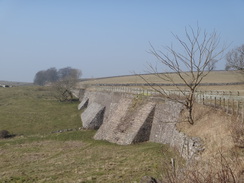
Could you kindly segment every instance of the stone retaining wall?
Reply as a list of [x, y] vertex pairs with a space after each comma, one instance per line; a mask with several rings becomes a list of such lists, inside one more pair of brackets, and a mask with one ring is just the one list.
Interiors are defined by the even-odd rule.
[[186, 159], [190, 159], [196, 156], [204, 150], [203, 143], [200, 138], [194, 137], [189, 137], [183, 133], [177, 130], [176, 125], [179, 121], [181, 112], [183, 108], [181, 104], [159, 98], [153, 98], [142, 96], [138, 97], [137, 95], [116, 93], [117, 92], [106, 92], [86, 91], [82, 97], [79, 109], [84, 108], [84, 105], [88, 105], [87, 107], [81, 116], [83, 123], [83, 127], [89, 129], [98, 129], [94, 137], [96, 140], [106, 140], [113, 143], [124, 145], [146, 141], [156, 142], [157, 143], [168, 144], [179, 151], [182, 156]]

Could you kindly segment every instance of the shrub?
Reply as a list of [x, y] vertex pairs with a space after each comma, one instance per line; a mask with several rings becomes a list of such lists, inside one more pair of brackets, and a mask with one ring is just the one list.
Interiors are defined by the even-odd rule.
[[5, 130], [1, 130], [0, 133], [0, 138], [7, 138], [11, 136], [9, 132], [10, 131]]

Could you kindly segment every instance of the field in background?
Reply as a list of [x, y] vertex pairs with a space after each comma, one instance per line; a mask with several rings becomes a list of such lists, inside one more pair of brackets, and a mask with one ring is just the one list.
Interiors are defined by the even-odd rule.
[[[239, 90], [244, 91], [244, 84], [238, 85], [234, 85], [230, 83], [237, 83], [244, 82], [243, 76], [239, 73], [235, 71], [211, 71], [207, 77], [206, 76], [202, 82], [203, 83], [220, 83], [224, 85], [221, 85], [200, 86], [199, 90], [230, 90], [235, 91]], [[145, 83], [145, 81], [141, 78], [138, 76], [132, 75], [130, 76], [126, 76], [102, 78], [93, 79], [81, 82], [80, 81], [80, 85], [101, 84], [129, 84], [133, 83], [134, 84], [138, 84]], [[147, 80], [152, 83], [160, 83], [169, 84], [169, 82], [163, 81], [153, 75], [143, 75], [143, 77]], [[174, 72], [171, 76], [175, 78], [176, 83], [183, 83], [177, 76]], [[174, 87], [170, 86], [164, 86], [165, 89], [175, 89]]]
[[77, 110], [78, 103], [61, 103], [57, 101], [52, 97], [52, 93], [48, 87], [41, 87], [30, 86], [26, 87], [0, 88], [0, 130], [5, 129], [18, 136], [8, 139], [0, 139], [0, 182], [18, 182], [20, 183], [25, 182], [29, 183], [38, 182], [63, 182], [67, 183], [72, 182], [131, 182], [135, 181], [139, 182], [142, 177], [147, 175], [160, 178], [163, 169], [162, 162], [169, 159], [174, 156], [165, 145], [152, 143], [142, 143], [134, 145], [125, 146], [121, 146], [103, 141], [96, 141], [92, 138], [96, 131], [75, 131], [60, 133], [50, 133], [62, 129], [77, 129], [81, 126], [80, 113], [82, 112]]
[[22, 82], [8, 81], [4, 81], [0, 80], [0, 85], [4, 85], [15, 86], [28, 86], [33, 85], [33, 83], [27, 82]]

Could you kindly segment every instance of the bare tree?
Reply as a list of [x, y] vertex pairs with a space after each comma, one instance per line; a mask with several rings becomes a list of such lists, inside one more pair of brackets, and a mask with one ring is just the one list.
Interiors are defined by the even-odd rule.
[[52, 86], [55, 92], [55, 98], [56, 98], [60, 101], [72, 101], [73, 99], [73, 95], [72, 90], [75, 88], [78, 81], [81, 75], [81, 71], [77, 69], [73, 69], [69, 67], [67, 67], [59, 70], [60, 78], [57, 82], [53, 83]]
[[244, 43], [243, 45], [234, 49], [233, 49], [226, 54], [226, 70], [239, 70], [243, 72], [244, 72]]
[[[175, 87], [180, 93], [181, 97], [175, 95], [171, 95], [162, 85], [156, 85], [150, 82], [145, 76], [141, 75], [140, 76], [148, 85], [165, 97], [169, 99], [180, 103], [184, 105], [188, 112], [188, 122], [193, 125], [194, 123], [193, 114], [193, 110], [195, 98], [194, 95], [197, 89], [204, 78], [214, 69], [215, 63], [221, 59], [224, 51], [226, 49], [225, 46], [220, 47], [220, 38], [218, 34], [214, 31], [210, 34], [205, 31], [201, 31], [198, 25], [195, 31], [192, 27], [185, 28], [185, 33], [186, 39], [185, 41], [173, 33], [173, 36], [179, 44], [181, 49], [179, 52], [174, 49], [173, 46], [169, 46], [163, 47], [165, 51], [157, 50], [151, 45], [150, 53], [156, 57], [158, 63], [160, 63], [155, 66], [149, 63], [149, 73], [159, 78], [162, 82], [162, 83], [166, 82]], [[162, 69], [159, 68], [161, 65], [167, 72], [162, 73]]]

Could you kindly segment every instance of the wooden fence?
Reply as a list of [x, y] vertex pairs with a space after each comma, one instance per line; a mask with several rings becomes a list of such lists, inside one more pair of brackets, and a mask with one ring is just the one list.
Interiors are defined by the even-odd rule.
[[[223, 110], [227, 113], [239, 116], [242, 120], [243, 122], [244, 120], [244, 97], [239, 95], [241, 94], [237, 91], [233, 92], [234, 91], [197, 91], [195, 94], [195, 100], [199, 103], [217, 108]], [[100, 86], [98, 87], [92, 87], [92, 89], [103, 91], [117, 92], [121, 93], [140, 94], [147, 96], [151, 96], [160, 94], [156, 91], [152, 89], [137, 88], [122, 86]], [[169, 95], [175, 95], [182, 96], [182, 92], [178, 90], [165, 90], [166, 94]], [[189, 91], [184, 91], [185, 95]]]
[[197, 94], [196, 96], [196, 100], [197, 102], [202, 104], [211, 106], [225, 111], [226, 113], [235, 115], [239, 116], [244, 122], [244, 98], [240, 96], [235, 96], [215, 95], [203, 94], [201, 95]]

